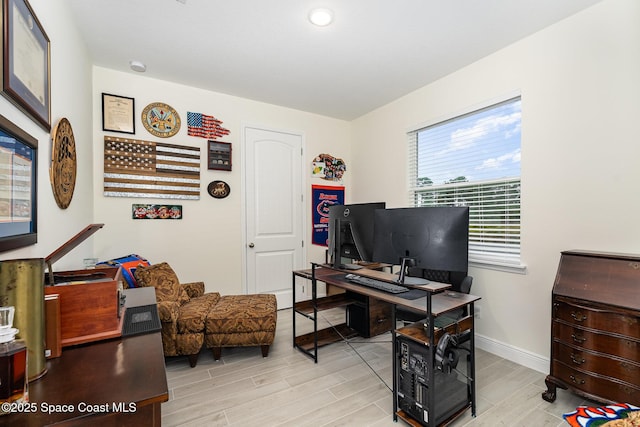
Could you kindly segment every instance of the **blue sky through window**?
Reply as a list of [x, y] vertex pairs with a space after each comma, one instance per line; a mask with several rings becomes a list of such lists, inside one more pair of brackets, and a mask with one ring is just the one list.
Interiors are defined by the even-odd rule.
[[459, 177], [466, 177], [467, 181], [486, 181], [520, 176], [521, 104], [519, 98], [432, 126], [418, 132], [418, 179], [428, 178], [437, 186]]

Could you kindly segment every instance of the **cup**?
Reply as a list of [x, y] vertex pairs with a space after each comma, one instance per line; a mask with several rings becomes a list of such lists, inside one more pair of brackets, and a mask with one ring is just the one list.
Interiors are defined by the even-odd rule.
[[14, 306], [4, 306], [0, 308], [0, 330], [12, 328], [15, 310]]

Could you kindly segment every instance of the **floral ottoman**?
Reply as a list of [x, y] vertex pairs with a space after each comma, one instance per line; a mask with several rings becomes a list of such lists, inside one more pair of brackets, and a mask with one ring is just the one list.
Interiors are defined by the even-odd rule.
[[231, 295], [221, 296], [217, 304], [211, 308], [205, 321], [205, 347], [212, 349], [215, 360], [220, 360], [222, 347], [255, 346], [261, 346], [262, 356], [267, 357], [270, 346], [273, 342], [275, 336], [277, 312], [277, 304], [275, 294], [252, 294], [250, 295]]

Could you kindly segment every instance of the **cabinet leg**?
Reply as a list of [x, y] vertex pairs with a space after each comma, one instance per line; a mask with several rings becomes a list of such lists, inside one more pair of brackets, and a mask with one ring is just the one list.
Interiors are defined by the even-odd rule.
[[556, 384], [549, 379], [549, 377], [545, 378], [545, 383], [547, 387], [547, 391], [543, 392], [542, 394], [542, 398], [546, 401], [551, 402], [551, 403], [555, 401], [556, 397]]

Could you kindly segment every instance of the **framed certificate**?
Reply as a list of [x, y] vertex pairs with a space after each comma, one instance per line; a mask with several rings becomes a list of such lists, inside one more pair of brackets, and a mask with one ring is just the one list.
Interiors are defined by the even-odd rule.
[[0, 252], [11, 250], [37, 243], [37, 155], [38, 141], [33, 137], [0, 114], [0, 185], [3, 189], [0, 193]]
[[134, 107], [134, 98], [125, 97], [111, 94], [102, 93], [102, 125], [103, 131], [108, 131], [132, 134], [135, 134]]
[[2, 75], [2, 93], [13, 103], [47, 131], [51, 131], [50, 108], [51, 104], [50, 85], [50, 41], [33, 11], [27, 0], [2, 0], [3, 11], [2, 15], [3, 23], [2, 46], [3, 52]]

